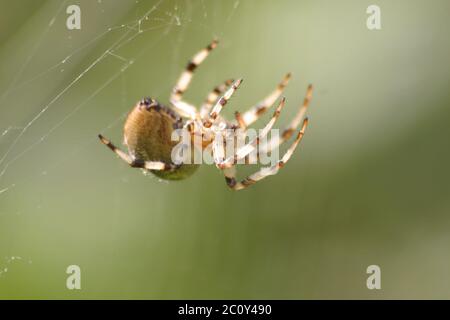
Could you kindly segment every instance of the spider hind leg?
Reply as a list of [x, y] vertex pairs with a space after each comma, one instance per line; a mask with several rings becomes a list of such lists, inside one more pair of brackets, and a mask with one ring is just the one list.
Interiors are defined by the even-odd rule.
[[172, 171], [178, 168], [179, 166], [173, 164], [169, 164], [159, 161], [147, 161], [139, 159], [135, 159], [131, 157], [131, 156], [115, 146], [112, 142], [100, 134], [98, 136], [101, 142], [107, 146], [111, 150], [115, 153], [124, 161], [131, 167], [136, 168], [140, 168], [148, 170], [167, 171]]

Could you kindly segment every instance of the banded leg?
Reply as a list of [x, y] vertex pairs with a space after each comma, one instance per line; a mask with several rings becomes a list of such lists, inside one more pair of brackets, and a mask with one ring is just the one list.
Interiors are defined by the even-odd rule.
[[185, 116], [193, 117], [193, 115], [197, 113], [196, 109], [191, 105], [187, 103], [182, 101], [183, 94], [187, 89], [192, 79], [193, 74], [196, 69], [206, 58], [212, 50], [216, 47], [218, 42], [217, 40], [213, 40], [208, 46], [197, 53], [188, 63], [178, 80], [172, 91], [170, 98], [171, 103]]
[[180, 100], [170, 100], [170, 101], [174, 108], [181, 116], [189, 118], [193, 120], [199, 118], [199, 116], [197, 112], [197, 109], [192, 105], [184, 101]]
[[157, 161], [146, 161], [137, 159], [133, 159], [130, 155], [124, 152], [111, 143], [110, 141], [101, 135], [99, 135], [99, 140], [115, 153], [124, 161], [132, 167], [136, 168], [140, 168], [150, 170], [167, 171], [176, 169], [179, 166], [171, 164], [167, 164], [163, 162]]
[[272, 137], [270, 141], [265, 143], [264, 145], [260, 145], [260, 152], [265, 153], [269, 152], [275, 148], [279, 146], [291, 138], [291, 137], [297, 128], [300, 124], [305, 115], [310, 103], [312, 96], [313, 90], [313, 86], [310, 84], [307, 89], [307, 91], [303, 102], [294, 118], [291, 122], [283, 131], [280, 137]]
[[181, 100], [184, 93], [188, 87], [192, 79], [193, 74], [196, 69], [206, 58], [212, 50], [216, 47], [218, 42], [217, 40], [213, 40], [208, 46], [197, 53], [188, 63], [184, 71], [179, 78], [173, 90], [172, 94], [170, 98], [174, 100]]
[[235, 119], [237, 123], [237, 126], [242, 129], [245, 130], [247, 129], [247, 126], [241, 114], [237, 110], [235, 113]]
[[241, 115], [242, 120], [244, 125], [248, 126], [255, 122], [262, 114], [264, 114], [267, 109], [270, 108], [281, 95], [288, 83], [291, 77], [291, 73], [287, 73], [284, 77], [275, 90], [261, 101], [250, 109]]
[[207, 116], [213, 106], [217, 101], [217, 100], [227, 89], [234, 81], [233, 79], [228, 79], [222, 84], [215, 87], [208, 95], [200, 110], [200, 116], [203, 118]]
[[285, 104], [285, 98], [280, 100], [277, 108], [273, 114], [272, 118], [270, 120], [266, 125], [261, 131], [259, 135], [247, 144], [238, 149], [234, 155], [228, 158], [222, 162], [217, 164], [219, 168], [223, 169], [232, 167], [238, 160], [242, 159], [248, 155], [256, 149], [259, 144], [261, 139], [267, 136], [267, 135], [279, 117], [281, 111]]
[[219, 115], [224, 106], [226, 105], [228, 101], [233, 95], [236, 91], [242, 82], [243, 80], [241, 79], [237, 79], [233, 84], [217, 102], [207, 118], [203, 123], [204, 127], [209, 128], [211, 127]]
[[279, 169], [283, 168], [286, 163], [288, 162], [299, 143], [304, 135], [308, 121], [307, 118], [304, 119], [302, 128], [298, 134], [295, 140], [290, 147], [283, 156], [276, 164], [270, 167], [261, 168], [260, 170], [250, 175], [246, 178], [237, 183], [235, 176], [235, 167], [228, 168], [223, 170], [226, 182], [228, 187], [234, 190], [241, 190], [246, 188], [271, 175], [275, 175]]

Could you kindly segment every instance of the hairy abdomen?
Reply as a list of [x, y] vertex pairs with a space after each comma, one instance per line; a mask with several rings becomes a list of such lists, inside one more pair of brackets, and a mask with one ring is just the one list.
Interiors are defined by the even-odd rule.
[[[182, 126], [182, 121], [174, 112], [166, 107], [159, 105], [149, 108], [139, 103], [129, 114], [125, 123], [124, 130], [124, 144], [129, 148], [129, 153], [137, 159], [148, 161], [161, 161], [167, 163], [172, 163], [171, 158], [171, 154], [173, 147], [179, 142], [171, 140], [172, 131]], [[151, 172], [160, 178], [172, 180], [177, 180], [185, 178], [192, 174], [197, 169], [198, 165], [184, 165], [173, 171], [156, 171], [152, 170]]]

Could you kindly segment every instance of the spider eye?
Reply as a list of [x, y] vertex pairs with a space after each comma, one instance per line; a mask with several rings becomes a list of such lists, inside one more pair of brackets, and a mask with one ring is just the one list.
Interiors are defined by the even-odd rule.
[[139, 104], [141, 107], [145, 107], [145, 109], [150, 110], [150, 108], [154, 107], [158, 107], [159, 104], [158, 103], [155, 99], [148, 97], [147, 97], [143, 99], [139, 102]]
[[155, 101], [151, 98], [147, 97], [145, 98], [142, 100], [141, 100], [140, 104], [143, 105], [148, 106], [150, 105]]

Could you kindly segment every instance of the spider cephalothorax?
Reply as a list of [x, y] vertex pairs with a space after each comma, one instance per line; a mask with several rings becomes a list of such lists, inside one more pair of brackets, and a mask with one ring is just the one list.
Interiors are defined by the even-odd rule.
[[[271, 119], [261, 131], [260, 135], [243, 147], [234, 149], [232, 156], [226, 158], [220, 157], [220, 148], [217, 137], [227, 129], [234, 133], [245, 134], [247, 128], [272, 106], [281, 95], [290, 78], [290, 74], [286, 75], [273, 92], [260, 102], [243, 114], [236, 112], [234, 121], [230, 121], [223, 118], [220, 113], [242, 82], [242, 78], [236, 81], [228, 80], [211, 91], [199, 111], [193, 106], [182, 100], [183, 95], [191, 81], [194, 72], [197, 67], [217, 45], [217, 40], [213, 42], [194, 56], [189, 62], [174, 88], [170, 98], [171, 107], [164, 106], [154, 99], [150, 98], [145, 98], [138, 102], [128, 115], [124, 127], [124, 143], [128, 149], [128, 153], [123, 152], [100, 134], [100, 140], [132, 167], [141, 168], [151, 172], [164, 179], [173, 180], [183, 179], [191, 175], [198, 168], [198, 164], [187, 162], [179, 163], [173, 160], [173, 151], [178, 142], [173, 140], [174, 130], [185, 129], [193, 139], [197, 137], [202, 137], [201, 143], [194, 146], [202, 151], [209, 146], [216, 166], [223, 171], [227, 185], [232, 189], [239, 190], [247, 187], [268, 176], [276, 173], [289, 159], [303, 136], [307, 123], [307, 118], [303, 119], [312, 94], [312, 85], [308, 87], [307, 94], [297, 114], [276, 142], [260, 146], [261, 138], [265, 137], [276, 121], [285, 103], [285, 98], [281, 99]], [[235, 168], [237, 161], [243, 159], [258, 146], [269, 152], [290, 138], [303, 120], [303, 124], [294, 141], [282, 158], [269, 168], [262, 169], [239, 182], [235, 179]]]

